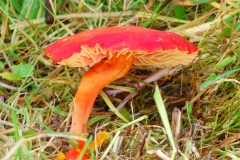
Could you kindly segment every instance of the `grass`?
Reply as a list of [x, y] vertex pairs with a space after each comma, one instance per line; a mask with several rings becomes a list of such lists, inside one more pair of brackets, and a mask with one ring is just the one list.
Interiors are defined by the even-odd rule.
[[[140, 70], [133, 68], [126, 77], [116, 81], [103, 91], [107, 92], [113, 89], [122, 89], [125, 91], [114, 96], [103, 93], [96, 99], [89, 130], [95, 133], [102, 131], [110, 132], [111, 140], [94, 153], [97, 159], [136, 159], [140, 157], [144, 159], [169, 159], [175, 151], [172, 147], [174, 143], [177, 149], [174, 159], [238, 159], [240, 155], [239, 143], [240, 115], [239, 74], [240, 58], [240, 4], [239, 0], [217, 1], [189, 1], [189, 6], [182, 6], [178, 5], [180, 1], [174, 1], [161, 8], [163, 2], [153, 0], [145, 1], [141, 0], [131, 1], [94, 1], [90, 0], [82, 1], [50, 1], [53, 8], [50, 18], [54, 18], [55, 24], [46, 24], [44, 15], [45, 9], [45, 2], [39, 0], [29, 1], [5, 0], [0, 2], [0, 22], [1, 27], [0, 52], [0, 156], [3, 160], [14, 159], [54, 159], [60, 151], [66, 152], [70, 149], [69, 138], [79, 137], [68, 132], [71, 118], [71, 111], [70, 104], [79, 84], [83, 70], [76, 68], [65, 67], [54, 64], [44, 55], [43, 48], [63, 37], [94, 28], [119, 25], [131, 25], [162, 30], [168, 30], [180, 34], [196, 44], [200, 51], [199, 58], [195, 63], [142, 88], [134, 98], [124, 105], [120, 111], [116, 111], [116, 107], [129, 93], [135, 93], [134, 84], [148, 77], [153, 72], [148, 70]], [[164, 102], [168, 119], [161, 120], [156, 105], [160, 102]], [[155, 85], [160, 88], [164, 100], [155, 103], [154, 99]], [[169, 122], [174, 138], [168, 139], [170, 135], [165, 127], [165, 122]], [[108, 108], [107, 104], [111, 107], [111, 112]]]

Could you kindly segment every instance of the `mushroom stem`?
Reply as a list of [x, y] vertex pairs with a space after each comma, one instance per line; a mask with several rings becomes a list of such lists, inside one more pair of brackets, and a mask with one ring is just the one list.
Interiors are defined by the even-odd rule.
[[[81, 82], [76, 95], [75, 98], [75, 102], [73, 110], [72, 121], [71, 131], [74, 132], [87, 132], [87, 123], [95, 100], [100, 91], [107, 85], [113, 81], [125, 75], [130, 69], [133, 63], [134, 58], [131, 56], [130, 58], [127, 53], [124, 55], [119, 55], [117, 58], [116, 56], [112, 57], [107, 60], [104, 59], [98, 64], [93, 67], [83, 75]], [[117, 53], [114, 55], [118, 55]]]

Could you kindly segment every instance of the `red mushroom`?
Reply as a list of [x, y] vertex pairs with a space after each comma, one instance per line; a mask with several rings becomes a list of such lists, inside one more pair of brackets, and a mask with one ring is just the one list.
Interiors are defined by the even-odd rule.
[[[66, 154], [64, 160], [77, 160], [81, 152], [82, 151], [78, 148], [73, 148], [69, 150]], [[81, 160], [88, 160], [90, 158], [87, 154], [83, 154], [83, 156]]]
[[173, 33], [131, 26], [119, 26], [115, 27], [110, 27], [90, 30], [73, 35], [62, 39], [45, 48], [44, 50], [47, 56], [53, 59], [54, 62], [72, 67], [83, 67], [88, 66], [92, 68], [83, 75], [81, 82], [76, 95], [75, 96], [75, 103], [73, 111], [71, 131], [74, 132], [87, 132], [87, 122], [94, 102], [98, 94], [106, 85], [123, 76], [127, 73], [133, 64], [137, 66], [150, 66], [158, 68], [172, 68], [181, 65], [187, 65], [193, 62], [198, 55], [198, 50], [196, 46], [190, 42], [178, 35]]
[[[89, 146], [86, 151], [83, 155], [82, 160], [86, 160], [90, 158], [89, 154], [91, 149], [95, 149], [95, 147], [99, 148], [104, 142], [110, 138], [110, 136], [108, 132], [100, 132], [96, 137], [89, 145]], [[78, 148], [71, 148], [65, 155], [61, 152], [58, 154], [57, 159], [58, 160], [77, 160], [79, 156], [82, 151], [81, 149], [83, 149], [85, 145], [85, 142], [81, 141], [79, 141], [78, 146]]]

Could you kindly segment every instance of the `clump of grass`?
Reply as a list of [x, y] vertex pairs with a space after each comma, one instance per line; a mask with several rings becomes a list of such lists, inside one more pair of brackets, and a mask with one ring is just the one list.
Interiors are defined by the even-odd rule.
[[[239, 155], [239, 108], [240, 102], [239, 89], [240, 21], [239, 23], [240, 4], [237, 0], [200, 2], [194, 1], [186, 6], [176, 6], [176, 0], [166, 5], [158, 1], [100, 1], [50, 1], [49, 16], [54, 19], [54, 23], [45, 24], [45, 13], [46, 7], [44, 2], [39, 0], [23, 1], [0, 1], [0, 22], [1, 27], [0, 50], [0, 93], [0, 156], [3, 160], [11, 159], [54, 159], [60, 151], [66, 152], [70, 149], [69, 138], [79, 137], [69, 133], [71, 114], [71, 107], [69, 107], [83, 73], [82, 69], [65, 67], [54, 64], [43, 55], [43, 48], [53, 42], [62, 37], [93, 28], [120, 25], [133, 25], [175, 32], [189, 39], [199, 47], [200, 53], [199, 59], [193, 64], [155, 82], [161, 91], [173, 134], [173, 138], [169, 142], [167, 133], [156, 107], [153, 95], [155, 88], [153, 84], [146, 85], [118, 112], [115, 107], [126, 97], [128, 92], [132, 93], [136, 91], [133, 84], [140, 82], [148, 76], [151, 72], [147, 70], [132, 69], [126, 77], [115, 82], [110, 88], [119, 89], [123, 88], [125, 92], [108, 96], [103, 92], [96, 101], [90, 124], [90, 129], [94, 134], [103, 130], [111, 133], [111, 140], [100, 148], [94, 155], [99, 159], [130, 158], [155, 159], [160, 158], [169, 159], [176, 149], [172, 148], [173, 142], [177, 149], [174, 159], [228, 159], [238, 159]], [[111, 106], [111, 112], [107, 107]]]

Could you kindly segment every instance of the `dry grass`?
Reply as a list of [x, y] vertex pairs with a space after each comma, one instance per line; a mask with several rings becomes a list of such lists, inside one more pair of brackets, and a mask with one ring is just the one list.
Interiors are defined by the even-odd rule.
[[[195, 4], [189, 3], [189, 6], [176, 6], [170, 3], [165, 8], [161, 9], [162, 1], [153, 0], [119, 1], [115, 0], [109, 1], [51, 1], [55, 23], [49, 25], [45, 23], [43, 1], [38, 0], [30, 1], [5, 0], [0, 2], [0, 21], [1, 27], [0, 50], [0, 107], [0, 157], [5, 160], [12, 159], [54, 159], [60, 151], [66, 152], [69, 148], [69, 138], [75, 137], [68, 133], [71, 117], [71, 108], [69, 107], [83, 73], [81, 69], [65, 67], [54, 64], [43, 54], [43, 48], [62, 37], [94, 28], [119, 25], [130, 25], [139, 26], [161, 30], [168, 30], [178, 33], [193, 42], [199, 47], [200, 53], [199, 59], [193, 64], [155, 82], [161, 89], [172, 130], [177, 151], [174, 159], [240, 159], [240, 146], [239, 142], [240, 132], [240, 94], [239, 90], [240, 42], [240, 4], [239, 0], [217, 1], [205, 3], [195, 0]], [[95, 154], [96, 159], [160, 159], [158, 153], [162, 153], [163, 159], [171, 157], [173, 150], [158, 112], [153, 98], [154, 84], [148, 84], [120, 110], [118, 117], [109, 110], [105, 101], [99, 96], [95, 103], [89, 130], [94, 134], [100, 131], [107, 131], [111, 133], [111, 141], [102, 146]], [[127, 76], [117, 81], [104, 91], [116, 86], [123, 87], [128, 91], [112, 96], [101, 95], [116, 106], [131, 92], [135, 91], [133, 84], [148, 77], [153, 71], [132, 69]], [[181, 1], [176, 0], [172, 2], [176, 4]], [[123, 121], [124, 117], [129, 122]]]

